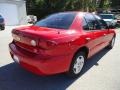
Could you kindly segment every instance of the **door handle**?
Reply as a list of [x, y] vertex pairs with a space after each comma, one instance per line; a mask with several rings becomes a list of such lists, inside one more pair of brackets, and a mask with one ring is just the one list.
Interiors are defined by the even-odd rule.
[[88, 38], [85, 39], [88, 41], [90, 41], [92, 39], [88, 37]]

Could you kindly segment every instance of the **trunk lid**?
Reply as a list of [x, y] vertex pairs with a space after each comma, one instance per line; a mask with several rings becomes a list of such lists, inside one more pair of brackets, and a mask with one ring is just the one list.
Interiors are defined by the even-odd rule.
[[[50, 41], [57, 40], [58, 38], [62, 38], [67, 36], [69, 33], [69, 35], [72, 33], [66, 32], [70, 30], [65, 30], [61, 29], [63, 30], [51, 28], [40, 27], [34, 26], [27, 26], [29, 27], [25, 27], [17, 28], [12, 31], [12, 35], [14, 40], [14, 43], [21, 48], [22, 48], [28, 51], [37, 53], [39, 51], [38, 47], [39, 49], [41, 44], [41, 48], [45, 48], [48, 47], [48, 44], [51, 45], [49, 44], [53, 45], [56, 43], [52, 42], [47, 42]], [[33, 40], [36, 42], [36, 46], [32, 46], [31, 43], [32, 39]], [[39, 43], [40, 42], [42, 43]]]

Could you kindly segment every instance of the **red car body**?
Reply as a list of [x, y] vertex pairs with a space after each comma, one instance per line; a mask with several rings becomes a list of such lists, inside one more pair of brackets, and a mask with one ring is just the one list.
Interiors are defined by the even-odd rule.
[[[76, 13], [74, 18], [69, 28], [67, 29], [61, 29], [36, 26], [36, 25], [18, 28], [17, 28], [12, 31], [13, 41], [13, 42], [9, 44], [10, 49], [10, 53], [13, 59], [14, 60], [19, 63], [22, 67], [34, 73], [41, 75], [48, 75], [60, 73], [69, 71], [72, 60], [77, 51], [81, 50], [81, 49], [85, 51], [86, 53], [86, 58], [89, 58], [95, 54], [99, 51], [107, 46], [115, 35], [115, 31], [112, 29], [104, 29], [104, 28], [96, 30], [97, 29], [91, 30], [84, 30], [83, 25], [84, 27], [84, 20], [83, 20], [85, 15], [88, 14], [92, 15], [93, 14], [82, 12], [62, 12], [65, 13]], [[32, 46], [31, 44], [32, 42]]]

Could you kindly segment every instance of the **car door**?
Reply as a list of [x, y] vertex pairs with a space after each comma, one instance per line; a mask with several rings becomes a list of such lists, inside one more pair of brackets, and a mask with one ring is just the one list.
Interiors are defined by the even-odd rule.
[[104, 47], [107, 46], [110, 41], [109, 38], [110, 34], [109, 36], [109, 30], [106, 22], [98, 16], [96, 15], [93, 16], [97, 19], [97, 20], [101, 27], [101, 32], [103, 32], [103, 34], [104, 38], [103, 36], [104, 42]]
[[[89, 47], [90, 53], [89, 52], [90, 55], [88, 56], [92, 56], [93, 55], [105, 47], [105, 40], [104, 39], [107, 33], [104, 29], [103, 31], [102, 29], [99, 22], [98, 21], [94, 16], [93, 14], [89, 14], [89, 13], [84, 16], [84, 17], [86, 21], [87, 22], [89, 27], [89, 31], [86, 32], [87, 36], [86, 34], [86, 39], [90, 38], [91, 40], [87, 43], [87, 47]], [[92, 40], [91, 37], [88, 36], [93, 36]]]

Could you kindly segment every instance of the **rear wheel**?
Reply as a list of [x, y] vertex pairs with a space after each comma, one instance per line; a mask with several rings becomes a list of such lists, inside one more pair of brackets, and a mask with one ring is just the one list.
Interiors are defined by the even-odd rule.
[[67, 74], [69, 75], [67, 76], [74, 77], [78, 77], [79, 76], [82, 69], [84, 65], [86, 57], [85, 58], [85, 53], [83, 52], [78, 52], [73, 58], [73, 60], [71, 64], [70, 68]]

